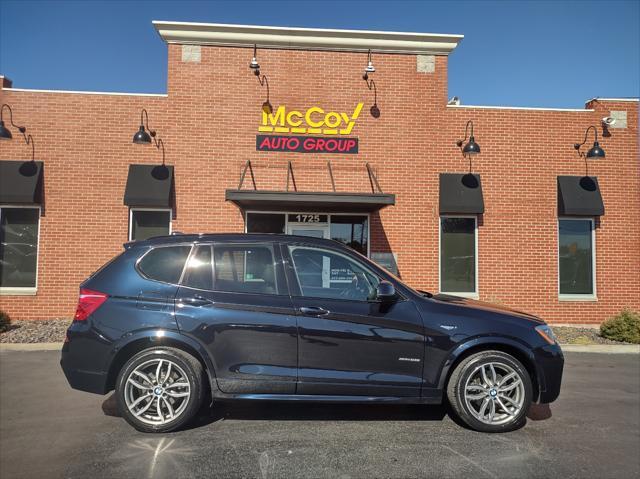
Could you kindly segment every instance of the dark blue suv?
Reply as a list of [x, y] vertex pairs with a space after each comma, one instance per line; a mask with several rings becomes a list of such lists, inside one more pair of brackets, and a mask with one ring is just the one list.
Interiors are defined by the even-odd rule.
[[475, 430], [491, 432], [506, 431], [522, 426], [531, 401], [552, 402], [559, 394], [564, 358], [550, 328], [541, 320], [525, 313], [462, 298], [416, 291], [354, 250], [335, 241], [286, 235], [240, 234], [164, 236], [124, 245], [126, 250], [81, 284], [79, 304], [62, 351], [61, 365], [72, 388], [104, 395], [115, 388], [120, 414], [139, 431], [164, 432], [183, 427], [194, 415], [207, 397], [216, 402], [233, 399], [440, 404], [446, 397], [459, 418]]

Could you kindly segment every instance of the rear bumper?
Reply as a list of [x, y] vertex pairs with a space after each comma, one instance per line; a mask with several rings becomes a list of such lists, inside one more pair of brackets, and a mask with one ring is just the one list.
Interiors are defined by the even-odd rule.
[[88, 322], [74, 322], [68, 330], [67, 335], [68, 340], [64, 343], [61, 354], [60, 365], [70, 386], [74, 389], [103, 395], [109, 392], [108, 385], [108, 372], [106, 366], [108, 354], [111, 349], [111, 343], [92, 329]]
[[534, 351], [538, 375], [539, 395], [538, 402], [543, 403], [550, 403], [556, 400], [560, 393], [564, 363], [564, 357], [560, 345], [549, 345], [538, 348]]

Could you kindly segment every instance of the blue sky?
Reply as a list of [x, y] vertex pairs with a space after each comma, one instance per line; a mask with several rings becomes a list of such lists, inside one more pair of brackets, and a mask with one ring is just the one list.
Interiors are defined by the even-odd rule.
[[374, 1], [245, 2], [183, 1], [58, 1], [0, 0], [0, 73], [12, 79], [15, 87], [25, 88], [160, 93], [166, 90], [166, 47], [150, 24], [152, 20], [166, 20], [334, 28], [343, 28], [464, 34], [465, 38], [449, 58], [449, 96], [457, 95], [466, 104], [581, 108], [590, 97], [638, 97], [640, 81], [640, 0], [618, 1]]

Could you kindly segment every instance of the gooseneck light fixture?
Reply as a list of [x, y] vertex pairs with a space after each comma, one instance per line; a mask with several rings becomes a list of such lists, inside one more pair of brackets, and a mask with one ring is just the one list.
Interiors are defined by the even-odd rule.
[[[469, 120], [466, 124], [465, 129], [465, 135], [463, 140], [457, 140], [456, 144], [461, 150], [463, 157], [467, 157], [469, 160], [469, 167], [471, 173], [471, 158], [476, 155], [480, 153], [480, 147], [478, 143], [476, 143], [474, 136], [474, 128], [473, 121]], [[465, 140], [467, 142], [465, 145]]]
[[369, 75], [370, 73], [374, 73], [376, 71], [372, 61], [372, 54], [370, 49], [368, 52], [368, 61], [364, 71], [363, 78], [366, 81], [368, 81]]
[[165, 150], [163, 140], [156, 137], [156, 131], [151, 129], [148, 124], [149, 123], [148, 116], [148, 112], [143, 108], [141, 112], [141, 117], [139, 130], [133, 135], [133, 144], [151, 144], [152, 140], [157, 149], [162, 149], [162, 165], [165, 166]]
[[256, 76], [260, 76], [260, 66], [257, 60], [257, 45], [254, 45], [253, 57], [249, 65], [249, 68], [253, 71]]
[[32, 162], [35, 158], [35, 147], [33, 137], [29, 134], [26, 133], [26, 127], [16, 125], [13, 120], [13, 113], [10, 105], [6, 104], [2, 104], [0, 108], [0, 140], [11, 140], [13, 137], [11, 132], [5, 125], [3, 117], [4, 112], [5, 108], [9, 110], [9, 121], [10, 125], [17, 129], [22, 135], [27, 145], [32, 145]]
[[268, 114], [272, 113], [273, 108], [270, 102], [270, 92], [268, 80], [266, 75], [261, 75], [260, 66], [257, 60], [257, 46], [258, 45], [254, 44], [253, 56], [251, 61], [249, 67], [257, 78], [259, 82], [262, 87], [266, 87], [267, 96], [265, 100], [262, 105], [262, 110]]
[[368, 50], [368, 60], [362, 77], [366, 84], [369, 90], [374, 90], [374, 102], [370, 109], [371, 115], [375, 118], [380, 118], [380, 110], [377, 104], [377, 90], [375, 82], [373, 79], [370, 79], [369, 74], [374, 73], [376, 70], [373, 64], [371, 50]]
[[[584, 139], [582, 143], [575, 143], [574, 148], [578, 153], [579, 157], [585, 157], [586, 159], [599, 158], [605, 158], [605, 154], [604, 150], [600, 146], [598, 140], [597, 128], [593, 125], [586, 128]], [[582, 146], [586, 143], [588, 135], [589, 130], [593, 129], [595, 138], [593, 145], [588, 151], [586, 155], [580, 151]]]
[[[597, 128], [592, 125], [586, 129], [584, 139], [582, 143], [574, 143], [574, 149], [578, 152], [578, 156], [585, 159], [585, 165], [586, 177], [590, 176], [589, 175], [588, 170], [588, 165], [587, 160], [601, 158], [605, 158], [605, 152], [600, 146], [598, 140]], [[581, 147], [586, 143], [589, 131], [589, 130], [593, 129], [594, 133], [594, 142], [592, 147], [588, 150], [586, 154], [581, 151]]]

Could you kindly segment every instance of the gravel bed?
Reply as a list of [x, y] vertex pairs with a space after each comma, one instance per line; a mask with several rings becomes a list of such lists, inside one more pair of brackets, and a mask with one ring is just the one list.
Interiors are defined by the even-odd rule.
[[552, 329], [561, 344], [575, 344], [582, 345], [597, 344], [610, 345], [628, 344], [630, 343], [621, 342], [608, 339], [601, 336], [599, 329], [593, 328], [585, 328], [561, 326], [552, 326]]
[[[0, 343], [32, 343], [55, 342], [63, 342], [65, 338], [65, 333], [71, 322], [71, 319], [53, 319], [51, 320], [17, 321], [12, 321], [8, 330], [0, 333]], [[627, 344], [625, 343], [611, 340], [604, 338], [599, 335], [599, 329], [591, 328], [582, 328], [562, 326], [551, 327], [558, 338], [560, 344]]]
[[71, 323], [71, 319], [51, 319], [53, 320], [16, 321], [12, 321], [7, 331], [0, 332], [0, 343], [35, 343], [64, 342], [66, 331]]

